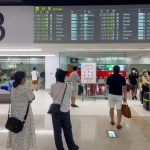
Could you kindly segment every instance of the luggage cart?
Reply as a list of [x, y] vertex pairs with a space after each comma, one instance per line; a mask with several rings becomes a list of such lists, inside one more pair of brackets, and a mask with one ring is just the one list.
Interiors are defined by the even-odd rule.
[[84, 98], [93, 98], [95, 102], [96, 96], [96, 84], [85, 84], [84, 89], [85, 87], [84, 94], [82, 94], [82, 100], [83, 102]]
[[94, 101], [98, 98], [100, 98], [105, 99], [106, 95], [107, 92], [105, 88], [105, 84], [103, 83], [97, 83], [93, 84], [85, 84], [84, 88], [85, 90], [83, 91], [85, 91], [83, 95], [82, 96], [82, 100], [83, 102], [84, 98], [93, 98], [94, 100]]

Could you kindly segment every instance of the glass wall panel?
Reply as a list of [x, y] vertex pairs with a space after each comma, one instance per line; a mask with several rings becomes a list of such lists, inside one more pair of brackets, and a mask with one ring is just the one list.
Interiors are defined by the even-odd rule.
[[[70, 70], [72, 71], [73, 66], [77, 66], [79, 71], [80, 71], [82, 62], [83, 63], [96, 63], [97, 74], [98, 74], [96, 78], [96, 84], [90, 85], [84, 84], [81, 83], [84, 89], [84, 96], [87, 96], [87, 90], [91, 85], [91, 90], [92, 88], [94, 91], [94, 93], [92, 93], [92, 97], [96, 97], [94, 98], [98, 99], [102, 98], [103, 99], [108, 97], [108, 91], [105, 87], [105, 84], [107, 79], [106, 74], [109, 72], [104, 71], [107, 70], [113, 70], [113, 66], [115, 65], [119, 65], [121, 69], [122, 70], [126, 70], [126, 53], [122, 52], [63, 52], [65, 53], [60, 53], [60, 68], [64, 69], [64, 64], [63, 66], [64, 61], [64, 57], [68, 57], [68, 70]], [[70, 78], [68, 77], [66, 81], [69, 82], [70, 82]], [[75, 61], [72, 61], [73, 60]]]
[[68, 56], [64, 55], [66, 54], [60, 53], [59, 62], [60, 60], [59, 64], [60, 62], [60, 68], [64, 70], [68, 70], [68, 60], [69, 62]]
[[26, 74], [27, 79], [26, 81], [26, 85], [32, 87], [32, 81], [31, 72], [33, 69], [33, 67], [36, 67], [38, 72], [39, 72], [39, 81], [38, 88], [41, 89], [45, 89], [45, 57], [38, 57], [34, 56], [36, 57], [0, 57], [0, 66], [1, 70], [3, 73], [4, 74], [0, 75], [0, 86], [8, 85], [8, 81], [9, 81], [11, 76], [13, 76], [16, 71], [24, 71]]
[[12, 73], [14, 68], [17, 67], [15, 65], [11, 65], [10, 62], [10, 58], [6, 57], [0, 57], [0, 86], [7, 85], [8, 85], [8, 81], [13, 73]]

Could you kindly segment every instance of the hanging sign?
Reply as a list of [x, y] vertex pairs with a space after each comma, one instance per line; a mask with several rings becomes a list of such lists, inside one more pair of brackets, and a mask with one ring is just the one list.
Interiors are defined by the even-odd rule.
[[92, 83], [90, 84], [95, 83], [96, 83], [96, 63], [82, 63], [81, 66], [81, 83], [90, 83], [88, 84]]

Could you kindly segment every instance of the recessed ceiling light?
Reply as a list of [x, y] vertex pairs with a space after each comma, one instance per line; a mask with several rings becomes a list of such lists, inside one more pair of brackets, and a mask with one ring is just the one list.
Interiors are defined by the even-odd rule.
[[16, 49], [18, 48], [14, 49], [10, 49], [6, 48], [8, 49], [3, 48], [5, 49], [0, 49], [1, 52], [16, 52], [14, 51], [21, 52], [34, 52], [32, 51], [36, 52], [34, 51], [38, 52], [36, 51], [41, 51], [41, 49], [22, 49], [24, 48], [20, 49], [22, 48]]

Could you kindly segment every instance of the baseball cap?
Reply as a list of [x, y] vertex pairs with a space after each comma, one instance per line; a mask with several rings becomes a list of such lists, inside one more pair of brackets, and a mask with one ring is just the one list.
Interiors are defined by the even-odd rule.
[[61, 69], [57, 70], [57, 71], [55, 76], [57, 80], [59, 80], [65, 78], [65, 77], [68, 73], [68, 71], [65, 71]]

